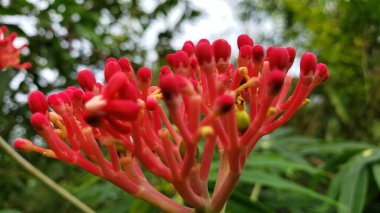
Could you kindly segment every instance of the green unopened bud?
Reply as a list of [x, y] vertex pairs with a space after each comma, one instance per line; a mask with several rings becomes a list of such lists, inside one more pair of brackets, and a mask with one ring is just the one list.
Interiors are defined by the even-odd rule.
[[236, 115], [238, 131], [241, 133], [244, 133], [249, 127], [251, 122], [250, 121], [250, 117], [248, 113], [244, 110], [237, 110]]

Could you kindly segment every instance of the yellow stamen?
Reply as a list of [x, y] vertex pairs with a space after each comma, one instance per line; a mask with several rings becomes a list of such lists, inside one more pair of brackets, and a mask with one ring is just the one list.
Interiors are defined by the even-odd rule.
[[202, 126], [199, 130], [201, 136], [204, 137], [210, 136], [214, 134], [214, 131], [212, 127], [210, 126]]
[[235, 90], [236, 93], [241, 93], [244, 89], [256, 86], [258, 85], [258, 81], [256, 77], [252, 77], [254, 78], [249, 78], [246, 83], [243, 84], [236, 89]]
[[248, 71], [247, 67], [240, 67], [238, 70], [239, 74], [242, 75], [247, 81], [251, 78], [248, 76]]
[[304, 106], [310, 104], [310, 99], [307, 98], [303, 101], [302, 106]]
[[267, 110], [267, 115], [270, 116], [275, 114], [277, 110], [276, 109], [275, 107], [269, 107], [268, 112]]

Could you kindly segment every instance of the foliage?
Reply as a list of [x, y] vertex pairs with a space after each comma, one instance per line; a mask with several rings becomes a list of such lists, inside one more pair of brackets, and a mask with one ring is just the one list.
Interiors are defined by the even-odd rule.
[[176, 10], [183, 11], [179, 19], [170, 19], [171, 25], [165, 26], [158, 34], [157, 42], [155, 46], [155, 51], [149, 50], [153, 57], [156, 53], [159, 58], [163, 58], [172, 49], [169, 42], [175, 33], [179, 32], [181, 24], [197, 17], [200, 13], [187, 1], [172, 0], [160, 2], [153, 2], [147, 6], [145, 1], [134, 0], [130, 1], [116, 0], [99, 1], [91, 0], [64, 0], [50, 1], [44, 0], [38, 1], [16, 0], [18, 1], [0, 2], [0, 24], [7, 24], [10, 30], [16, 32], [27, 39], [29, 46], [29, 50], [23, 60], [32, 62], [33, 66], [27, 73], [23, 72], [19, 74], [14, 88], [9, 90], [0, 90], [0, 93], [5, 93], [5, 99], [1, 103], [0, 135], [6, 138], [12, 133], [19, 131], [25, 131], [28, 136], [34, 135], [29, 128], [24, 129], [14, 128], [16, 124], [27, 124], [27, 109], [25, 105], [26, 94], [38, 88], [45, 92], [75, 84], [76, 71], [85, 67], [92, 68], [102, 67], [106, 58], [127, 56], [131, 61], [140, 65], [147, 65], [148, 50], [143, 39], [146, 31], [159, 22], [167, 23], [171, 13]]
[[[282, 24], [274, 28], [282, 40], [292, 41], [308, 49], [314, 49], [320, 59], [328, 65], [332, 75], [329, 83], [324, 86], [323, 91], [315, 100], [321, 100], [320, 95], [327, 94], [327, 102], [323, 102], [312, 109], [315, 117], [311, 117], [314, 122], [310, 122], [310, 110], [297, 118], [305, 118], [306, 122], [297, 123], [301, 129], [310, 133], [329, 138], [344, 138], [370, 140], [379, 140], [379, 135], [380, 94], [378, 85], [379, 79], [379, 74], [380, 28], [380, 10], [377, 0], [362, 1], [358, 0], [321, 0], [317, 1], [303, 0], [299, 1], [293, 0], [271, 0], [267, 1], [251, 0], [240, 0], [239, 7], [241, 18], [246, 21], [262, 17], [272, 17]], [[307, 122], [313, 126], [306, 126]], [[298, 121], [303, 119], [293, 119]]]

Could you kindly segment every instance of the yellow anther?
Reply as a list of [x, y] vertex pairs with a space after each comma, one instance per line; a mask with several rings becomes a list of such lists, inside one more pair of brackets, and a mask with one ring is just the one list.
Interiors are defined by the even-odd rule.
[[247, 67], [240, 67], [238, 70], [239, 74], [242, 75], [247, 81], [251, 78], [248, 76], [248, 71]]
[[257, 78], [253, 77], [255, 78], [248, 78], [246, 83], [243, 84], [236, 89], [235, 90], [236, 93], [241, 93], [244, 89], [256, 86], [258, 85], [258, 81]]
[[214, 134], [214, 131], [212, 127], [210, 126], [202, 126], [199, 131], [200, 131], [200, 135], [203, 137], [205, 137], [210, 136]]
[[161, 92], [161, 90], [159, 89], [156, 90], [151, 93], [153, 95], [160, 94]]
[[54, 130], [57, 134], [62, 140], [66, 140], [67, 139], [67, 135], [66, 131], [65, 131], [61, 129], [54, 129]]
[[235, 105], [237, 110], [245, 110], [245, 103], [242, 97], [240, 95], [236, 98]]
[[275, 114], [277, 110], [276, 109], [275, 107], [269, 107], [268, 112], [267, 110], [267, 115], [270, 116]]
[[157, 99], [162, 100], [163, 98], [162, 93], [159, 93], [155, 94], [151, 94]]
[[303, 101], [302, 106], [304, 106], [310, 104], [310, 99], [307, 98]]

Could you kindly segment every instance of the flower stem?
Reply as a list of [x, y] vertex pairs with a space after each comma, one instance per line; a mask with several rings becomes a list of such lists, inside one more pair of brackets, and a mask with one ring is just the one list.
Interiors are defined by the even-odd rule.
[[65, 189], [51, 179], [31, 164], [14, 150], [12, 147], [11, 148], [1, 136], [0, 138], [0, 148], [12, 158], [20, 165], [26, 170], [32, 174], [32, 175], [43, 183], [48, 187], [58, 194], [62, 196], [63, 198], [82, 211], [82, 212], [91, 213], [96, 212], [93, 210], [84, 203], [71, 194]]

